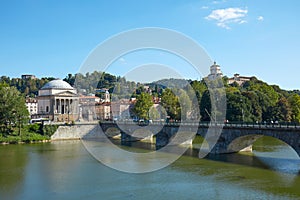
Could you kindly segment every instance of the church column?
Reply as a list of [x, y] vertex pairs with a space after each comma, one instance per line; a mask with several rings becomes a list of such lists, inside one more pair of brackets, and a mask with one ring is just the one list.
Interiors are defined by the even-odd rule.
[[59, 114], [63, 113], [62, 112], [62, 101], [63, 100], [59, 99]]
[[62, 101], [62, 105], [61, 108], [62, 106], [62, 110], [61, 114], [65, 114], [65, 99], [60, 100]]
[[53, 102], [52, 107], [51, 114], [53, 114], [54, 115], [56, 111], [55, 112], [56, 108], [55, 110], [56, 106], [56, 101], [55, 96], [52, 101]]
[[74, 113], [73, 108], [73, 100], [72, 99], [68, 100], [71, 102], [69, 102], [70, 108], [70, 112], [73, 114]]
[[69, 102], [68, 101], [70, 100], [66, 99], [65, 100], [65, 113], [68, 114], [69, 110]]

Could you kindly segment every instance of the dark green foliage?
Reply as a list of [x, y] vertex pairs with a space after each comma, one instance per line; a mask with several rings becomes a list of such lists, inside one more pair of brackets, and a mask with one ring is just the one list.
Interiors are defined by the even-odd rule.
[[58, 128], [58, 125], [44, 125], [43, 128], [43, 134], [50, 137], [51, 136], [53, 135]]
[[55, 79], [56, 78], [50, 77], [48, 77], [40, 79], [26, 79], [24, 80], [20, 78], [14, 78], [10, 79], [9, 77], [3, 76], [1, 77], [0, 78], [0, 83], [4, 83], [8, 85], [9, 86], [14, 87], [25, 96], [27, 96], [34, 97], [38, 95], [38, 90], [44, 85], [48, 82]]
[[16, 127], [10, 135], [1, 135], [0, 133], [0, 143], [9, 143], [13, 144], [23, 142], [27, 143], [48, 140], [50, 139], [51, 134], [47, 135], [48, 134], [43, 135], [42, 131], [40, 131], [40, 130], [42, 126], [41, 124], [34, 124], [30, 125], [25, 125], [25, 126], [21, 128], [21, 135], [19, 135], [19, 129], [17, 128]]
[[146, 93], [142, 93], [137, 97], [137, 101], [134, 106], [133, 111], [136, 116], [141, 119], [145, 119], [148, 120], [149, 118], [149, 111], [152, 106], [153, 106], [153, 102], [152, 97], [150, 94]]
[[171, 89], [165, 89], [163, 93], [162, 92], [161, 101], [161, 105], [163, 106], [166, 111], [168, 115], [171, 119], [180, 120], [181, 112], [180, 104], [179, 101], [178, 96], [175, 95]]
[[27, 123], [29, 118], [29, 114], [27, 109], [25, 105], [25, 99], [15, 87], [9, 87], [5, 85], [0, 85], [0, 132], [6, 134], [10, 134], [16, 126], [20, 129], [22, 125]]
[[34, 124], [27, 125], [27, 128], [29, 132], [38, 133], [40, 133], [41, 125], [42, 124], [36, 124], [38, 123]]

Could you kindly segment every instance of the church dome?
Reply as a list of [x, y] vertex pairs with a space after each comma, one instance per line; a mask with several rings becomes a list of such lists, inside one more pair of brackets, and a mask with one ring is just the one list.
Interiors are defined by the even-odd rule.
[[62, 80], [58, 79], [57, 80], [53, 80], [47, 83], [41, 88], [42, 90], [49, 89], [74, 89], [70, 84]]

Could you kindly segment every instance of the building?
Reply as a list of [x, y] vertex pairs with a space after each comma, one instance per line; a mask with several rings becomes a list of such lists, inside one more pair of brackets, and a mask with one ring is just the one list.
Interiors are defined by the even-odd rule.
[[113, 116], [114, 120], [116, 119], [122, 119], [122, 120], [126, 119], [130, 119], [130, 111], [132, 108], [133, 104], [134, 103], [126, 99], [121, 99], [121, 100], [113, 102], [111, 102], [111, 108], [112, 118]]
[[84, 104], [92, 104], [96, 105], [95, 104], [100, 102], [101, 99], [98, 97], [94, 95], [86, 96], [81, 95], [79, 98], [79, 101], [81, 105]]
[[38, 112], [38, 103], [36, 98], [28, 98], [30, 97], [26, 98], [25, 104], [27, 108], [28, 112], [29, 112], [31, 117], [34, 115], [36, 115]]
[[49, 82], [46, 84], [39, 90], [37, 99], [38, 105], [38, 117], [48, 118], [53, 121], [58, 122], [76, 121], [79, 117], [79, 97], [76, 90], [66, 82], [62, 80], [58, 79]]
[[96, 92], [101, 98], [101, 102], [103, 103], [107, 103], [111, 101], [110, 98], [110, 94], [108, 90], [109, 89], [103, 88], [101, 89], [97, 89]]
[[209, 81], [216, 80], [218, 78], [222, 78], [223, 76], [223, 74], [221, 70], [219, 65], [215, 64], [217, 63], [215, 61], [214, 63], [210, 68], [210, 74], [208, 75], [208, 79]]
[[110, 102], [110, 94], [108, 90], [106, 90], [104, 95], [103, 102], [107, 103]]
[[22, 80], [32, 79], [36, 79], [36, 76], [27, 74], [23, 75], [21, 77]]
[[93, 94], [92, 94], [88, 96], [83, 96], [83, 95], [79, 97], [79, 105], [80, 113], [79, 117], [80, 121], [93, 121], [97, 119], [96, 105], [100, 103], [100, 98], [96, 96]]
[[102, 120], [110, 120], [112, 119], [111, 114], [112, 116], [111, 111], [111, 103], [109, 102], [105, 103], [100, 103], [96, 105], [96, 109], [97, 119]]
[[228, 84], [231, 84], [235, 82], [239, 85], [241, 86], [242, 85], [246, 82], [251, 80], [253, 77], [240, 76], [240, 74], [234, 74], [234, 77], [228, 79]]

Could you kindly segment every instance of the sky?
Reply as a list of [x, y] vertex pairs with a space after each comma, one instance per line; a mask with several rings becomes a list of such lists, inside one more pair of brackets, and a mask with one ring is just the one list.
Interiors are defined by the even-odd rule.
[[[206, 0], [142, 0], [79, 1], [63, 0], [29, 0], [25, 1], [3, 0], [0, 3], [0, 76], [19, 77], [23, 74], [33, 74], [39, 77], [50, 77], [64, 78], [70, 73], [74, 74], [80, 71], [82, 64], [88, 56], [97, 46], [113, 36], [125, 31], [146, 27], [158, 27], [177, 31], [191, 38], [201, 46], [213, 60], [219, 64], [224, 74], [231, 78], [236, 73], [247, 76], [255, 76], [271, 84], [275, 84], [285, 89], [300, 89], [299, 75], [300, 67], [298, 59], [300, 55], [300, 0], [218, 0], [214, 1]], [[108, 72], [124, 75], [129, 70], [126, 66], [134, 67], [145, 64], [154, 63], [170, 66], [185, 78], [200, 79], [199, 75], [187, 69], [189, 64], [166, 52], [146, 50], [122, 56], [112, 64], [111, 68]]]

